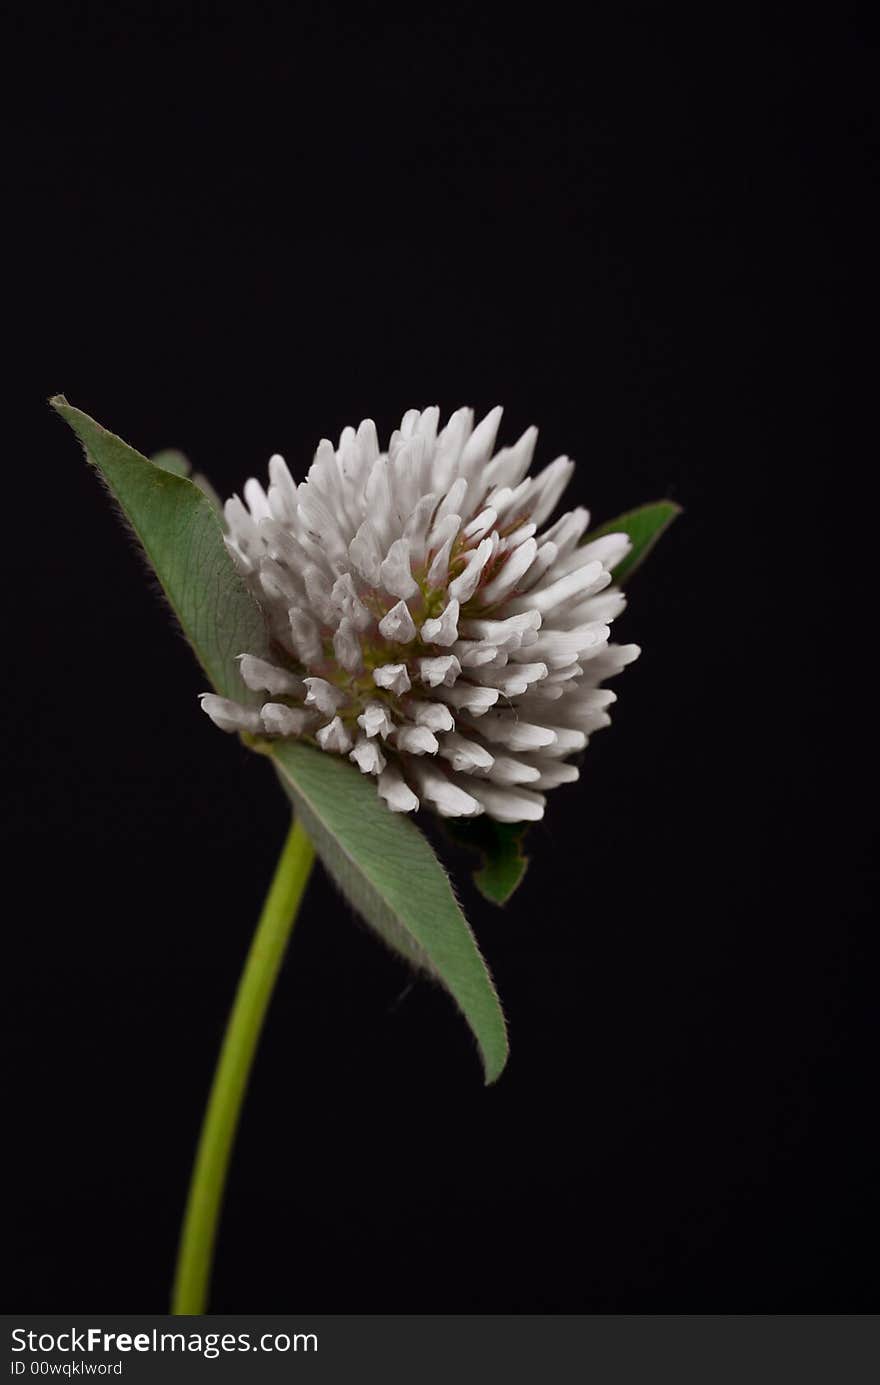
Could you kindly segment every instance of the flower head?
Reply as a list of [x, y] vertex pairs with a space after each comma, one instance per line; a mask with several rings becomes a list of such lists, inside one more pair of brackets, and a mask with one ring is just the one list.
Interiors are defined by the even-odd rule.
[[530, 427], [515, 445], [493, 452], [502, 410], [496, 407], [475, 428], [471, 409], [460, 409], [439, 432], [439, 409], [410, 410], [382, 453], [372, 420], [343, 431], [337, 448], [323, 440], [303, 484], [296, 486], [282, 457], [270, 458], [268, 491], [254, 478], [226, 505], [227, 545], [265, 615], [273, 653], [272, 663], [242, 652], [240, 677], [248, 688], [266, 694], [260, 709], [206, 693], [201, 705], [221, 730], [303, 739], [351, 759], [363, 773], [376, 776], [379, 794], [394, 812], [428, 806], [444, 816], [489, 816], [503, 822], [535, 821], [544, 815], [544, 791], [579, 777], [569, 757], [583, 750], [591, 733], [609, 724], [608, 708], [616, 694], [599, 686], [638, 655], [638, 646], [609, 644], [609, 625], [626, 604], [610, 575], [631, 546], [626, 534], [610, 534], [580, 545], [590, 515], [578, 506], [544, 530], [575, 467], [561, 456], [534, 477], [528, 476], [538, 432]]

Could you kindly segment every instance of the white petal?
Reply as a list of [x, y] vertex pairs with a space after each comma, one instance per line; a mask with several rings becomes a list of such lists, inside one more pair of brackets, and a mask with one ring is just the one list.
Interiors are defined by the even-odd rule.
[[397, 695], [401, 695], [409, 690], [411, 686], [406, 664], [402, 663], [395, 663], [381, 666], [373, 670], [373, 681], [377, 687], [390, 690]]
[[393, 537], [394, 509], [389, 478], [389, 462], [387, 457], [380, 455], [373, 464], [368, 475], [364, 493], [364, 506], [379, 543], [380, 549], [386, 550]]
[[373, 586], [379, 585], [382, 556], [378, 538], [370, 520], [364, 520], [349, 546], [349, 556], [352, 563], [365, 580]]
[[352, 622], [356, 629], [363, 631], [371, 624], [372, 617], [358, 596], [351, 573], [346, 571], [336, 581], [331, 591], [331, 602], [338, 613]]
[[268, 467], [271, 485], [269, 499], [272, 508], [273, 489], [282, 503], [283, 512], [275, 517], [284, 520], [291, 520], [296, 512], [296, 495], [297, 489], [284, 458], [277, 453], [270, 457]]
[[618, 698], [613, 689], [587, 686], [583, 687], [576, 685], [566, 698], [555, 716], [555, 722], [559, 723], [557, 730], [562, 727], [583, 729], [585, 718], [614, 704]]
[[320, 677], [307, 677], [303, 680], [307, 688], [306, 705], [313, 705], [322, 713], [329, 716], [333, 716], [338, 708], [347, 700], [345, 692]]
[[362, 421], [357, 430], [357, 440], [366, 461], [372, 463], [379, 455], [379, 446], [376, 426], [373, 420], [368, 418]]
[[[541, 709], [538, 704], [558, 700], [564, 696], [565, 688], [561, 683], [552, 683], [549, 677], [530, 690], [529, 697], [529, 714], [534, 715], [542, 715]], [[575, 677], [582, 671], [579, 665], [575, 665]], [[534, 700], [535, 706], [531, 705]]]
[[493, 645], [478, 640], [472, 641], [466, 641], [458, 640], [455, 646], [455, 651], [462, 667], [478, 667], [492, 662], [498, 654], [498, 649]]
[[527, 474], [532, 462], [539, 431], [533, 426], [528, 428], [514, 446], [501, 448], [485, 469], [483, 476], [487, 488], [502, 487], [508, 488], [517, 486]]
[[[507, 665], [511, 650], [502, 649], [497, 650], [492, 660], [487, 660], [485, 664], [477, 665], [485, 670], [502, 669]], [[487, 683], [491, 684], [493, 680], [483, 675], [475, 675], [475, 681]]]
[[599, 622], [569, 630], [557, 630], [546, 627], [539, 632], [536, 641], [525, 651], [513, 651], [511, 658], [517, 660], [521, 657], [542, 659], [551, 670], [565, 667], [576, 662], [579, 657], [593, 653], [597, 655], [607, 642], [610, 632], [608, 626]]
[[529, 510], [531, 521], [540, 526], [555, 508], [574, 471], [574, 463], [566, 457], [560, 457], [544, 469], [535, 479], [529, 498]]
[[472, 542], [483, 538], [493, 527], [497, 518], [497, 512], [490, 507], [483, 510], [463, 531], [463, 538]]
[[583, 672], [583, 667], [578, 661], [560, 668], [557, 668], [550, 672], [539, 688], [533, 690], [538, 693], [544, 687], [564, 683], [581, 676]]
[[288, 737], [301, 735], [314, 721], [314, 714], [302, 708], [291, 708], [284, 704], [267, 702], [261, 708], [262, 725], [268, 735]]
[[405, 438], [412, 435], [420, 418], [420, 411], [416, 409], [411, 409], [406, 411], [401, 422], [400, 431]]
[[462, 816], [469, 817], [478, 815], [482, 809], [479, 801], [452, 781], [440, 770], [428, 763], [418, 762], [413, 766], [413, 772], [419, 785], [423, 801], [431, 804], [443, 816]]
[[525, 693], [529, 686], [546, 678], [548, 674], [547, 664], [541, 663], [524, 663], [522, 664], [511, 664], [507, 667], [499, 670], [490, 668], [475, 670], [474, 675], [477, 679], [483, 679], [506, 697], [518, 697]]
[[247, 654], [239, 656], [240, 671], [243, 682], [251, 690], [268, 692], [275, 695], [288, 694], [298, 696], [304, 695], [304, 687], [302, 679], [296, 675], [256, 657]]
[[344, 617], [340, 622], [339, 626], [333, 637], [334, 652], [338, 662], [346, 671], [354, 673], [361, 671], [363, 664], [361, 646], [354, 624]]
[[510, 786], [519, 784], [536, 783], [540, 776], [540, 771], [533, 766], [514, 758], [502, 755], [495, 758], [488, 776], [492, 782]]
[[458, 464], [462, 451], [473, 426], [473, 410], [469, 408], [461, 408], [452, 415], [447, 424], [439, 434], [435, 450], [434, 465], [435, 484], [441, 488], [445, 488], [457, 473]]
[[256, 524], [238, 496], [234, 496], [225, 502], [224, 513], [230, 537], [242, 552], [252, 558], [264, 549]]
[[[548, 676], [548, 665], [542, 661], [528, 662], [507, 661], [509, 656], [503, 650], [498, 657], [504, 662], [495, 667], [481, 668], [472, 675], [476, 681], [499, 687], [503, 686], [500, 681], [522, 683], [522, 691], [531, 684], [539, 682]], [[512, 651], [514, 656], [522, 651]]]
[[484, 780], [467, 777], [463, 781], [465, 786], [482, 804], [487, 814], [498, 821], [515, 823], [525, 821], [537, 821], [543, 817], [545, 802], [543, 796], [526, 789], [499, 786], [488, 783]]
[[399, 751], [416, 755], [429, 754], [436, 754], [439, 746], [436, 736], [426, 726], [410, 725], [398, 726], [395, 735], [395, 744]]
[[458, 600], [451, 599], [440, 617], [428, 620], [422, 624], [421, 631], [422, 638], [425, 642], [446, 646], [453, 644], [458, 637], [458, 628], [457, 624], [460, 609]]
[[586, 743], [586, 736], [584, 732], [566, 727], [555, 726], [547, 730], [554, 730], [556, 734], [556, 740], [554, 744], [546, 748], [544, 753], [553, 757], [561, 757], [584, 750]]
[[558, 738], [556, 732], [550, 728], [519, 720], [514, 713], [491, 713], [482, 719], [480, 726], [480, 732], [483, 737], [493, 743], [503, 744], [513, 751], [529, 751], [555, 745]]
[[460, 517], [456, 514], [448, 517], [449, 523], [445, 525], [446, 533], [441, 533], [440, 544], [435, 553], [427, 574], [427, 585], [432, 588], [443, 586], [447, 580], [450, 555], [460, 524]]
[[[557, 579], [580, 568], [584, 568], [598, 561], [606, 570], [610, 570], [609, 565], [602, 560], [601, 555], [597, 556], [589, 551], [595, 546], [587, 544], [575, 547], [568, 553], [559, 557], [548, 574], [546, 581], [540, 585], [546, 586]], [[596, 540], [596, 547], [600, 546], [603, 540]]]
[[411, 563], [423, 561], [426, 553], [428, 528], [432, 520], [436, 508], [437, 498], [434, 493], [429, 493], [419, 499], [405, 525], [403, 536], [409, 543]]
[[477, 548], [468, 555], [464, 569], [449, 585], [449, 594], [463, 604], [471, 598], [479, 583], [482, 573], [494, 552], [494, 545], [490, 539], [483, 539]]
[[589, 511], [582, 507], [578, 507], [564, 515], [553, 525], [543, 532], [543, 540], [555, 542], [560, 555], [564, 555], [574, 548], [586, 530], [590, 519]]
[[533, 788], [539, 791], [549, 790], [564, 784], [576, 782], [580, 775], [579, 767], [564, 761], [551, 761], [541, 764], [539, 778], [534, 781]]
[[[468, 489], [467, 479], [462, 477], [457, 479], [447, 491], [437, 510], [435, 517], [434, 528], [431, 533], [429, 541], [432, 547], [443, 540], [439, 537], [441, 525], [446, 526], [448, 520], [452, 517], [457, 519], [456, 531], [461, 524], [461, 512]], [[443, 535], [445, 537], [445, 528]]]
[[358, 723], [364, 731], [367, 737], [374, 737], [380, 735], [385, 739], [395, 727], [384, 704], [377, 701], [371, 701], [366, 704], [363, 712], [357, 718]]
[[465, 709], [476, 717], [482, 716], [497, 703], [500, 694], [497, 689], [489, 687], [472, 685], [460, 681], [453, 687], [442, 690], [438, 695], [455, 707]]
[[430, 406], [422, 411], [417, 427], [416, 432], [425, 438], [431, 446], [436, 442], [440, 411], [438, 406]]
[[349, 755], [350, 759], [357, 764], [361, 772], [368, 774], [380, 774], [387, 764], [376, 740], [360, 737]]
[[436, 687], [442, 685], [449, 687], [453, 686], [461, 671], [461, 665], [458, 659], [453, 655], [424, 658], [418, 661], [420, 681], [428, 687]]
[[610, 623], [622, 613], [627, 604], [625, 594], [617, 588], [612, 588], [587, 599], [573, 607], [567, 608], [563, 615], [563, 622], [566, 626], [595, 621]]
[[340, 718], [336, 716], [332, 721], [317, 731], [315, 739], [323, 750], [344, 753], [350, 752], [352, 745], [352, 738]]
[[409, 812], [417, 810], [419, 806], [419, 800], [408, 786], [397, 768], [389, 765], [379, 776], [378, 787], [378, 792], [392, 812]]
[[639, 657], [641, 651], [639, 646], [635, 644], [610, 645], [588, 663], [590, 681], [596, 682], [616, 676], [625, 667]]
[[463, 636], [481, 640], [485, 640], [499, 648], [511, 645], [518, 647], [524, 633], [530, 630], [539, 630], [542, 618], [538, 611], [530, 609], [522, 613], [502, 620], [486, 619], [469, 619], [461, 623], [460, 632]]
[[555, 574], [556, 570], [555, 565], [558, 554], [556, 544], [543, 540], [538, 548], [536, 556], [530, 568], [526, 577], [521, 583], [521, 590], [530, 590], [537, 585], [548, 570], [553, 568]]
[[282, 608], [290, 609], [307, 599], [300, 583], [292, 576], [288, 570], [269, 558], [264, 557], [259, 564], [259, 582], [263, 592], [270, 602], [277, 603]]
[[418, 593], [418, 586], [413, 577], [410, 567], [410, 552], [408, 539], [399, 538], [391, 546], [386, 557], [381, 565], [380, 574], [381, 583], [387, 591], [401, 598], [412, 597]]
[[399, 643], [409, 643], [414, 639], [417, 632], [412, 616], [405, 602], [401, 600], [391, 608], [379, 623], [378, 629], [383, 638], [389, 641]]
[[345, 517], [339, 499], [335, 496], [329, 501], [321, 495], [310, 474], [298, 491], [298, 517], [301, 536], [307, 536], [314, 544], [323, 559], [330, 558], [344, 560], [347, 555], [348, 543], [342, 532], [340, 521], [344, 522]]
[[323, 653], [318, 627], [312, 617], [300, 609], [292, 608], [289, 615], [289, 622], [293, 646], [300, 660], [307, 665], [319, 659]]
[[441, 742], [439, 752], [440, 756], [450, 761], [453, 769], [459, 772], [469, 772], [490, 770], [494, 762], [494, 757], [486, 748], [476, 742], [464, 737], [456, 731], [445, 736]]
[[567, 574], [545, 587], [536, 589], [511, 601], [510, 610], [515, 612], [531, 609], [537, 610], [543, 614], [574, 598], [588, 596], [600, 590], [611, 581], [611, 576], [599, 562], [594, 562]]
[[357, 528], [363, 516], [362, 507], [363, 490], [373, 459], [367, 456], [354, 430], [346, 427], [341, 434], [337, 454], [337, 465], [342, 484], [342, 496], [346, 517], [353, 533]]
[[579, 551], [588, 561], [596, 560], [601, 561], [608, 570], [615, 568], [630, 551], [633, 543], [627, 533], [608, 533], [584, 544]]
[[271, 511], [267, 496], [260, 482], [251, 477], [244, 485], [244, 498], [250, 510], [252, 518], [257, 521], [262, 519], [271, 517]]
[[405, 705], [406, 714], [413, 719], [416, 725], [424, 726], [434, 732], [442, 732], [454, 730], [455, 721], [448, 707], [443, 702], [411, 699]]
[[223, 697], [210, 693], [200, 694], [201, 707], [219, 729], [228, 732], [247, 732], [258, 735], [263, 729], [259, 710], [241, 705]]
[[310, 559], [306, 550], [294, 535], [293, 526], [283, 524], [273, 520], [263, 520], [258, 528], [267, 553], [285, 569], [288, 580], [294, 583], [300, 592], [304, 591], [304, 586], [299, 575]]
[[303, 576], [311, 609], [325, 626], [335, 626], [337, 617], [331, 598], [332, 585], [327, 574], [315, 565], [311, 563], [304, 571]]
[[[502, 542], [505, 549], [509, 551], [518, 546], [530, 538], [534, 536], [537, 530], [537, 526], [531, 522], [527, 524], [519, 524], [514, 530], [507, 534]], [[546, 539], [546, 534], [542, 539]]]
[[481, 601], [487, 605], [494, 604], [508, 597], [526, 573], [534, 560], [537, 550], [537, 544], [535, 538], [531, 538], [512, 551], [506, 559], [495, 577], [481, 591]]
[[473, 477], [485, 466], [492, 453], [503, 413], [502, 406], [495, 406], [476, 427], [469, 438], [462, 452], [459, 466], [461, 474]]

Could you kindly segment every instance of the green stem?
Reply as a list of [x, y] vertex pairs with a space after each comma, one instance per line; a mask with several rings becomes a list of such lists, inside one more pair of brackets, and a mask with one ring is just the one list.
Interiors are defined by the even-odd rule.
[[219, 1057], [199, 1141], [181, 1235], [172, 1302], [173, 1315], [197, 1315], [205, 1312], [218, 1220], [233, 1143], [253, 1061], [268, 1006], [314, 859], [314, 847], [301, 825], [295, 819], [287, 836], [241, 977]]

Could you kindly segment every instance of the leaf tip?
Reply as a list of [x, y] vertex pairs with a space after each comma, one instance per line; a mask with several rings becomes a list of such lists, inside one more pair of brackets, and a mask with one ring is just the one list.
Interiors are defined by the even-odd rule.
[[499, 908], [507, 905], [522, 882], [528, 869], [530, 858], [522, 854], [521, 843], [515, 849], [515, 854], [506, 862], [499, 864], [488, 861], [473, 873], [474, 883], [483, 897]]
[[448, 837], [478, 854], [479, 863], [472, 871], [474, 884], [482, 896], [496, 906], [505, 906], [523, 881], [530, 860], [524, 851], [524, 839], [529, 824], [504, 824], [483, 818], [465, 820], [449, 819], [444, 824]]
[[509, 1046], [505, 1043], [503, 1053], [493, 1061], [488, 1060], [487, 1055], [483, 1055], [484, 1086], [488, 1088], [496, 1084], [505, 1070], [509, 1054]]

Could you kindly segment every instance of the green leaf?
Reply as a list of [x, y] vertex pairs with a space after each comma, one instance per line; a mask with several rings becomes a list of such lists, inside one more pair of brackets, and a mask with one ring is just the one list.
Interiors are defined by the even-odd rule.
[[377, 798], [374, 781], [340, 758], [295, 742], [278, 742], [269, 749], [283, 782], [325, 865], [349, 901], [390, 946], [410, 962], [431, 972], [454, 997], [479, 1045], [487, 1084], [496, 1080], [505, 1066], [508, 1050], [505, 1021], [491, 978], [468, 924], [455, 899], [448, 877], [425, 837], [406, 815], [390, 813]]
[[182, 628], [211, 683], [222, 694], [242, 702], [260, 700], [246, 689], [238, 674], [237, 655], [246, 652], [264, 656], [268, 653], [264, 619], [237, 572], [223, 541], [221, 521], [213, 504], [194, 483], [164, 466], [155, 464], [59, 396], [49, 401], [80, 438], [88, 458], [102, 476], [141, 543]]
[[633, 548], [614, 570], [614, 581], [621, 586], [642, 563], [677, 516], [683, 512], [682, 507], [672, 500], [661, 500], [643, 505], [626, 513], [588, 533], [583, 542], [589, 542], [608, 533], [627, 532], [632, 542]]
[[482, 863], [473, 872], [474, 883], [486, 899], [498, 906], [507, 903], [524, 878], [529, 862], [523, 851], [525, 836], [528, 830], [528, 823], [511, 824], [497, 822], [484, 816], [472, 819], [446, 819], [443, 824], [450, 838], [481, 855]]

